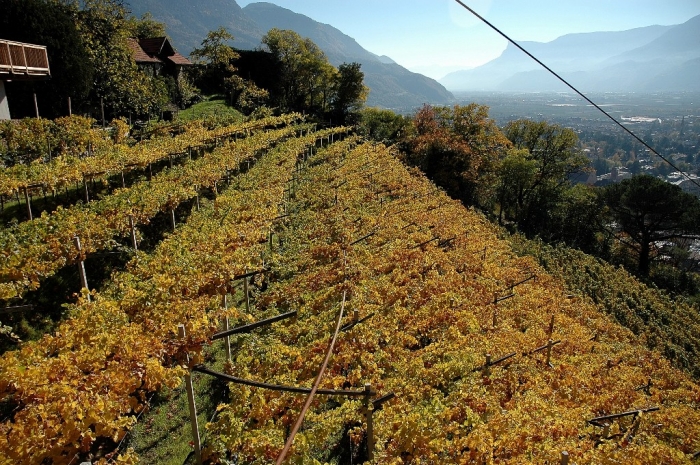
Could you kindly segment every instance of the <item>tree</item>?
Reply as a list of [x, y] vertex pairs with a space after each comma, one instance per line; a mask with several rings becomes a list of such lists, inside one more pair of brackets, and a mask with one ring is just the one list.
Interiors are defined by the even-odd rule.
[[499, 215], [498, 213], [499, 224], [503, 224], [503, 219], [514, 219], [516, 222], [521, 216], [521, 211], [522, 207], [525, 202], [524, 198], [527, 191], [534, 183], [537, 171], [537, 165], [536, 161], [530, 158], [529, 153], [526, 149], [511, 148], [500, 164], [497, 171], [499, 179], [496, 191], [497, 196]]
[[440, 107], [425, 106], [416, 113], [413, 119], [412, 134], [408, 135], [406, 145], [408, 163], [420, 167], [430, 179], [442, 187], [452, 196], [461, 200], [467, 204], [475, 205], [492, 196], [492, 190], [495, 185], [496, 166], [500, 155], [510, 144], [493, 121], [488, 116], [488, 107], [472, 103], [466, 106]]
[[332, 84], [332, 78], [336, 71], [320, 48], [308, 38], [303, 38], [295, 31], [272, 28], [261, 40], [265, 44], [277, 63], [279, 71], [279, 88], [269, 90], [283, 111], [316, 111], [325, 109], [327, 102], [328, 90]]
[[121, 0], [83, 0], [81, 9], [76, 12], [76, 21], [87, 51], [87, 56], [93, 68], [94, 77], [90, 95], [93, 105], [98, 105], [102, 100], [107, 108], [117, 113], [133, 112], [139, 114], [145, 114], [159, 109], [168, 102], [166, 85], [160, 80], [154, 79], [139, 71], [127, 41], [131, 33], [128, 11]]
[[[511, 152], [502, 163], [509, 170], [519, 165], [522, 172], [527, 164], [527, 176], [521, 176], [516, 179], [509, 179], [510, 173], [502, 169], [500, 173], [500, 185], [507, 190], [517, 189], [517, 195], [511, 192], [509, 200], [516, 205], [500, 205], [503, 212], [514, 212], [510, 219], [515, 221], [523, 232], [530, 235], [541, 234], [550, 223], [552, 213], [562, 199], [565, 192], [571, 187], [570, 176], [584, 169], [590, 162], [577, 148], [578, 138], [573, 130], [542, 121], [518, 120], [509, 123], [505, 129], [505, 135], [512, 143], [514, 147], [523, 151]], [[516, 159], [508, 160], [513, 155]]]
[[227, 96], [232, 104], [247, 113], [263, 103], [268, 98], [268, 91], [259, 88], [253, 83], [244, 79], [236, 74], [238, 70], [233, 63], [241, 57], [239, 53], [225, 42], [233, 41], [234, 37], [224, 26], [210, 32], [202, 42], [201, 47], [192, 51], [191, 55], [198, 66], [195, 71], [197, 84], [206, 91], [212, 93], [220, 93]]
[[364, 74], [359, 63], [343, 63], [338, 68], [338, 73], [335, 81], [333, 98], [331, 100], [331, 104], [332, 114], [335, 120], [342, 124], [349, 122], [355, 122], [359, 117], [359, 112], [367, 98], [369, 90], [364, 84]]
[[150, 12], [146, 12], [141, 18], [131, 17], [127, 19], [127, 25], [130, 36], [139, 39], [166, 37], [165, 24], [154, 19]]
[[240, 55], [227, 43], [235, 38], [226, 28], [221, 27], [213, 31], [209, 31], [202, 43], [200, 48], [195, 48], [190, 54], [196, 65], [194, 72], [195, 78], [195, 83], [207, 93], [219, 93], [230, 96], [229, 87], [226, 83], [235, 74], [236, 69], [233, 63]]
[[364, 108], [360, 113], [360, 120], [359, 127], [362, 134], [369, 138], [386, 145], [392, 145], [400, 141], [407, 133], [411, 124], [410, 118], [397, 114], [390, 110], [375, 108]]
[[234, 40], [234, 36], [223, 26], [213, 31], [209, 31], [206, 37], [202, 42], [200, 48], [195, 48], [190, 55], [198, 64], [203, 64], [211, 68], [226, 69], [231, 66], [231, 62], [239, 58], [240, 55], [230, 46], [225, 43]]
[[551, 213], [548, 231], [550, 236], [545, 238], [550, 243], [564, 242], [570, 247], [578, 249], [586, 253], [605, 258], [609, 257], [610, 241], [609, 235], [605, 234], [604, 223], [605, 219], [603, 203], [597, 188], [583, 184], [577, 184], [565, 190], [562, 197]]
[[627, 244], [638, 253], [638, 271], [641, 276], [648, 276], [651, 262], [657, 256], [658, 248], [666, 241], [675, 241], [685, 238], [696, 237], [700, 228], [700, 200], [693, 195], [685, 192], [679, 187], [649, 175], [641, 175], [607, 186], [602, 192], [602, 197], [611, 214], [611, 216], [628, 239]]

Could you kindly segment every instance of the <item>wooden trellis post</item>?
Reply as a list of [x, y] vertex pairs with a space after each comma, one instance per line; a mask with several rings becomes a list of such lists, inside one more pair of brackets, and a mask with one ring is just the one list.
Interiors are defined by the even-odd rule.
[[32, 212], [31, 203], [28, 191], [28, 187], [26, 185], [24, 188], [24, 193], [27, 210], [28, 218], [30, 221], [33, 220], [33, 216]]
[[[250, 278], [246, 276], [243, 280], [243, 286], [245, 298], [246, 310], [247, 313], [250, 313], [250, 301], [249, 288], [249, 284], [248, 279]], [[246, 266], [245, 271], [247, 274], [247, 268]]]
[[367, 454], [368, 460], [371, 464], [374, 460], [374, 444], [373, 421], [373, 415], [374, 405], [370, 401], [370, 399], [373, 394], [371, 386], [371, 383], [366, 383], [364, 391], [365, 391], [364, 404], [366, 416], [367, 431], [366, 432]]
[[[196, 406], [194, 394], [194, 390], [192, 381], [191, 372], [188, 367], [185, 377], [185, 383], [188, 399], [190, 418], [193, 440], [196, 462], [198, 465], [202, 465], [201, 442], [199, 432]], [[186, 336], [185, 326], [181, 323], [178, 327], [179, 337], [184, 340]], [[189, 354], [186, 355], [186, 360], [189, 365]]]
[[87, 298], [89, 303], [91, 301], [91, 297], [89, 293], [89, 290], [86, 273], [84, 265], [84, 262], [82, 258], [82, 249], [80, 240], [78, 236], [74, 236], [74, 243], [76, 248], [78, 252], [78, 258], [79, 264], [78, 262], [81, 283], [81, 287], [88, 290]]
[[554, 318], [554, 314], [552, 314], [551, 317], [547, 333], [551, 340], [552, 333], [553, 335], [555, 316]]
[[[175, 205], [170, 208], [171, 224], [173, 231], [177, 230], [176, 229], [176, 228]], [[168, 194], [168, 203], [171, 203], [172, 194]]]
[[551, 366], [551, 353], [553, 345], [554, 345], [552, 339], [550, 339], [548, 340], [547, 349], [547, 355], [546, 364], [549, 366]]
[[134, 250], [138, 250], [138, 246], [137, 242], [136, 231], [133, 215], [129, 215], [129, 223], [131, 236], [132, 244]]
[[[228, 362], [232, 361], [231, 347], [230, 340], [230, 336], [227, 334], [224, 339], [224, 345]], [[230, 329], [229, 322], [229, 318], [227, 314], [224, 319], [224, 331], [228, 332]], [[228, 308], [227, 295], [224, 295], [223, 299], [224, 303], [224, 309], [227, 310]]]
[[560, 465], [568, 465], [570, 457], [568, 451], [562, 451], [561, 454]]

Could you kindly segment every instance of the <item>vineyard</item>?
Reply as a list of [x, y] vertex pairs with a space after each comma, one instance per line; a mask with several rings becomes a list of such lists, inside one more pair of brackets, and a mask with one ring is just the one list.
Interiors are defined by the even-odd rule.
[[[218, 406], [215, 420], [198, 428], [204, 438], [201, 451], [203, 461], [234, 463], [492, 463], [693, 463], [700, 450], [700, 387], [680, 368], [693, 369], [691, 362], [679, 362], [666, 347], [682, 344], [658, 329], [641, 342], [635, 334], [646, 333], [641, 323], [631, 331], [619, 324], [621, 311], [610, 316], [583, 292], [573, 292], [564, 277], [553, 277], [532, 257], [518, 255], [485, 218], [448, 197], [416, 171], [408, 170], [386, 146], [364, 142], [344, 128], [316, 129], [297, 114], [204, 134], [199, 130], [121, 148], [130, 164], [164, 160], [176, 153], [187, 153], [182, 162], [98, 199], [77, 203], [2, 230], [1, 297], [10, 304], [67, 264], [81, 264], [87, 255], [116, 246], [115, 238], [131, 238], [133, 257], [101, 289], [85, 290], [58, 331], [0, 357], [0, 463], [136, 463], [138, 456], [120, 446], [155, 391], [204, 375], [228, 381], [228, 401]], [[150, 251], [139, 250], [139, 226], [193, 198], [191, 212]], [[205, 364], [204, 349], [222, 340], [230, 349], [223, 373]], [[41, 170], [68, 177], [59, 160]], [[190, 148], [202, 144], [208, 148], [192, 157]], [[13, 193], [25, 187], [3, 181]], [[118, 176], [127, 162], [109, 169]], [[674, 318], [657, 310], [653, 319]], [[25, 188], [39, 179], [26, 177]], [[212, 199], [198, 197], [205, 188]]]
[[589, 298], [601, 312], [609, 313], [620, 324], [632, 330], [634, 334], [642, 336], [647, 346], [662, 353], [678, 367], [686, 370], [696, 379], [700, 378], [700, 325], [696, 308], [680, 299], [675, 300], [657, 289], [643, 285], [623, 268], [618, 268], [580, 252], [562, 247], [554, 247], [514, 237], [513, 244], [520, 253], [533, 255], [547, 271], [563, 280], [570, 291]]

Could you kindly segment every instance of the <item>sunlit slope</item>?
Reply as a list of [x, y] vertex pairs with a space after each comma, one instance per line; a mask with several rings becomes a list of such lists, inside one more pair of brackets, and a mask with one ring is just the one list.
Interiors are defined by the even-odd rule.
[[[260, 289], [249, 321], [296, 308], [297, 318], [238, 338], [230, 375], [278, 384], [310, 386], [319, 369], [345, 294], [345, 323], [352, 327], [341, 333], [321, 388], [362, 390], [368, 382], [379, 396], [392, 392], [397, 396], [374, 414], [375, 463], [559, 463], [561, 453], [567, 450], [573, 463], [691, 463], [691, 454], [700, 449], [700, 388], [659, 354], [645, 349], [635, 336], [582, 299], [568, 295], [561, 281], [548, 275], [533, 259], [518, 257], [483, 217], [449, 198], [422, 177], [408, 172], [384, 147], [367, 144], [352, 149], [338, 148], [319, 155], [293, 177], [286, 217], [275, 229], [270, 282]], [[304, 397], [231, 384], [231, 403], [221, 406], [217, 420], [208, 427], [209, 450], [222, 457], [236, 457], [244, 463], [264, 463], [275, 459], [304, 402]], [[366, 459], [366, 428], [361, 400], [318, 396], [291, 453], [303, 463], [353, 457], [353, 462]], [[652, 408], [650, 412], [604, 420], [609, 430], [587, 423], [596, 417]], [[487, 353], [493, 362], [508, 356], [507, 360], [485, 367]]]
[[[221, 298], [236, 285], [232, 278], [251, 266], [259, 269], [268, 229], [276, 216], [286, 185], [298, 158], [320, 141], [345, 132], [341, 127], [314, 132], [307, 126], [298, 126], [299, 130], [263, 153], [248, 167], [247, 159], [227, 188], [219, 192], [213, 201], [202, 201], [201, 208], [194, 207], [186, 222], [161, 241], [152, 253], [138, 252], [123, 271], [112, 273], [112, 284], [92, 295], [92, 302], [85, 297], [69, 307], [70, 316], [55, 333], [21, 345], [19, 350], [6, 352], [0, 358], [0, 464], [67, 464], [86, 461], [101, 463], [120, 454], [119, 463], [134, 463], [134, 454], [120, 448], [126, 435], [146, 407], [152, 394], [165, 386], [174, 387], [181, 384], [186, 351], [197, 352], [215, 330], [224, 312]], [[242, 143], [232, 140], [221, 148], [225, 152], [235, 152]], [[185, 324], [188, 340], [184, 341], [178, 337], [178, 324]], [[272, 137], [276, 130], [262, 132]]]
[[[95, 463], [117, 449], [154, 392], [179, 383], [185, 368], [204, 361], [203, 350], [227, 316], [234, 327], [297, 309], [297, 316], [234, 338], [229, 375], [276, 384], [310, 387], [319, 369], [341, 307], [345, 310], [341, 331], [321, 388], [362, 391], [369, 382], [374, 399], [393, 392], [395, 396], [374, 413], [374, 463], [558, 463], [566, 450], [574, 463], [689, 463], [700, 448], [700, 387], [659, 353], [646, 349], [643, 341], [586, 300], [566, 289], [564, 282], [547, 274], [532, 257], [520, 257], [482, 216], [451, 199], [416, 172], [408, 171], [383, 145], [361, 144], [342, 128], [311, 132], [307, 128], [266, 150], [248, 170], [247, 163], [214, 200], [205, 202], [150, 253], [140, 251], [106, 288], [70, 306], [71, 316], [56, 333], [0, 356], [0, 396], [4, 422], [0, 423], [0, 463], [69, 463], [90, 458]], [[270, 463], [278, 456], [305, 399], [301, 396], [229, 384], [230, 402], [220, 406], [204, 437], [206, 457], [243, 463]], [[285, 463], [359, 463], [367, 459], [367, 429], [362, 398], [317, 396]], [[242, 297], [241, 275], [253, 271], [250, 310]], [[134, 463], [135, 455], [120, 448], [122, 463]], [[599, 420], [596, 427], [589, 420], [618, 413], [624, 416]], [[185, 325], [187, 339], [178, 336], [178, 324]], [[234, 140], [222, 149], [233, 150], [240, 142]]]
[[661, 352], [676, 366], [686, 370], [697, 379], [700, 375], [700, 314], [696, 306], [690, 305], [682, 299], [674, 299], [658, 289], [646, 286], [621, 267], [616, 267], [579, 251], [560, 246], [554, 247], [520, 238], [514, 238], [517, 249], [524, 254], [532, 255], [552, 274], [561, 278], [571, 292], [587, 298], [603, 312], [610, 314], [615, 321], [628, 328], [638, 337], [638, 342]]

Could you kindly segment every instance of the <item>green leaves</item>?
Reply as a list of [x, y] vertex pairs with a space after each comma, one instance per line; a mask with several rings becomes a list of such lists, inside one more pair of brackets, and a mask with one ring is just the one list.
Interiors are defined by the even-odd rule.
[[648, 274], [651, 261], [656, 258], [663, 241], [695, 236], [700, 230], [700, 200], [695, 196], [685, 192], [678, 186], [648, 175], [640, 175], [606, 187], [602, 193], [602, 197], [606, 205], [610, 210], [613, 220], [619, 224], [621, 229], [634, 243], [638, 257], [638, 271], [643, 277]]

